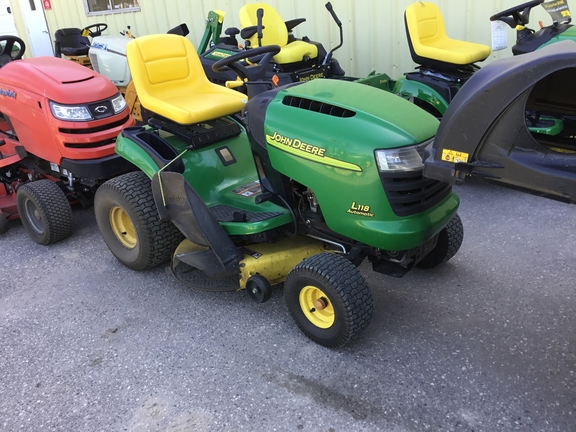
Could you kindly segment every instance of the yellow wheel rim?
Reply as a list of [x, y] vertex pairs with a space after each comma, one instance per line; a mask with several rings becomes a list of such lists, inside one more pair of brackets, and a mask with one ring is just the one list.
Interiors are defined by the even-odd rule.
[[334, 309], [327, 295], [320, 289], [314, 286], [306, 286], [300, 291], [299, 298], [300, 307], [307, 319], [315, 326], [319, 328], [326, 329], [332, 326], [335, 320], [335, 314]]
[[132, 250], [137, 244], [137, 238], [134, 226], [128, 214], [120, 206], [114, 206], [110, 212], [110, 224], [113, 232], [122, 245]]

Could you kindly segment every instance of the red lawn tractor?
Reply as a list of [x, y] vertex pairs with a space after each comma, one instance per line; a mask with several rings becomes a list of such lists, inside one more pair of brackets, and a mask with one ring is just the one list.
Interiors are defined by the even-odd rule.
[[118, 90], [110, 81], [92, 70], [66, 60], [53, 57], [22, 59], [25, 49], [24, 41], [15, 36], [0, 36], [0, 234], [8, 230], [8, 221], [20, 218], [30, 237], [39, 244], [47, 245], [68, 237], [72, 231], [72, 219], [71, 203], [90, 205], [97, 187], [106, 180], [133, 169], [131, 164], [114, 153], [114, 147], [117, 135], [125, 127], [135, 125], [125, 102]]

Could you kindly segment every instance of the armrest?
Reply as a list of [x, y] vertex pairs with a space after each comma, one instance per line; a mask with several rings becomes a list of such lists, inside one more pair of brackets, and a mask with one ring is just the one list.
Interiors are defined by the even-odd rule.
[[285, 24], [288, 31], [289, 32], [291, 32], [293, 28], [302, 23], [306, 21], [306, 19], [304, 18], [296, 18], [298, 19], [294, 19], [286, 21]]
[[253, 36], [257, 31], [257, 26], [248, 26], [250, 27], [243, 28], [240, 33], [242, 39], [247, 39]]

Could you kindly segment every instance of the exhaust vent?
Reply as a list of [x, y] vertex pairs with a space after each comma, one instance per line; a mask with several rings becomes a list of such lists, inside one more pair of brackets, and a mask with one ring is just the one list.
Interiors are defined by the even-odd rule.
[[289, 106], [320, 113], [342, 118], [347, 118], [355, 116], [355, 112], [341, 107], [330, 104], [304, 98], [293, 96], [285, 96], [283, 100], [283, 104]]

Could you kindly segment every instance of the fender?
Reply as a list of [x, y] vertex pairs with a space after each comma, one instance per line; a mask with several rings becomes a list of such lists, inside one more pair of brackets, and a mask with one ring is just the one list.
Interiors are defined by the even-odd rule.
[[163, 140], [160, 136], [149, 131], [143, 127], [133, 127], [124, 129], [117, 139], [115, 149], [118, 154], [136, 166], [146, 174], [150, 179], [161, 169], [170, 164], [167, 170], [182, 173], [184, 170], [184, 165], [181, 159], [175, 159], [179, 155], [176, 151], [167, 141]]
[[409, 80], [404, 77], [395, 82], [392, 92], [399, 95], [408, 100], [411, 98], [419, 99], [432, 107], [436, 110], [443, 116], [448, 108], [449, 104], [439, 93], [430, 87], [420, 82], [413, 80]]

